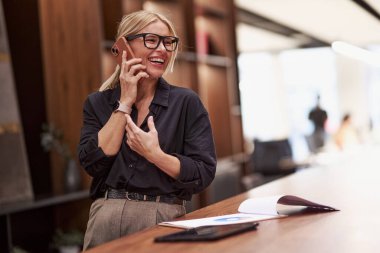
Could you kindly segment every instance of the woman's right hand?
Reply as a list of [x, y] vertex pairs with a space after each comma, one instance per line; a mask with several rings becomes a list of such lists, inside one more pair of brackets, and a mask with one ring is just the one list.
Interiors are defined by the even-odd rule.
[[145, 72], [146, 66], [141, 64], [142, 60], [141, 58], [133, 58], [129, 60], [126, 59], [126, 51], [123, 51], [122, 58], [122, 62], [121, 69], [119, 77], [121, 90], [120, 102], [125, 103], [131, 107], [135, 103], [137, 95], [137, 87], [138, 83], [141, 78], [147, 78], [150, 76]]

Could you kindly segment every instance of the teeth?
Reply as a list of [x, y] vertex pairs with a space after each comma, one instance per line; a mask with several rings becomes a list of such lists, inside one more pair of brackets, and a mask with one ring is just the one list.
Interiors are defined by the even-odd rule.
[[152, 58], [149, 60], [156, 62], [164, 63], [164, 60], [160, 58]]

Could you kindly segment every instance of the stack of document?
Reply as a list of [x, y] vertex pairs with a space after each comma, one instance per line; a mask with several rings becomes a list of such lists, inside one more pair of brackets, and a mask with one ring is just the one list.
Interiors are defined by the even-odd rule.
[[233, 224], [266, 220], [287, 217], [288, 215], [284, 214], [286, 210], [278, 206], [281, 205], [291, 207], [299, 207], [312, 209], [318, 211], [337, 211], [339, 210], [329, 206], [323, 205], [292, 195], [280, 195], [278, 196], [274, 196], [258, 198], [251, 198], [246, 200], [241, 203], [238, 209], [238, 213], [226, 215], [218, 216], [196, 219], [173, 221], [159, 223], [159, 225], [183, 228], [194, 228], [202, 226], [209, 226]]

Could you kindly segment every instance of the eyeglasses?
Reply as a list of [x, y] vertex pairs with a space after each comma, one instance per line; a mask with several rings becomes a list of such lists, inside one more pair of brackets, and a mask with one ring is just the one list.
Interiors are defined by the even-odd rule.
[[161, 42], [162, 41], [165, 48], [168, 52], [170, 52], [175, 51], [178, 45], [179, 39], [179, 38], [172, 36], [161, 36], [156, 34], [150, 33], [140, 33], [142, 34], [131, 35], [126, 37], [127, 40], [130, 41], [140, 37], [143, 37], [144, 44], [146, 48], [153, 49], [157, 49]]

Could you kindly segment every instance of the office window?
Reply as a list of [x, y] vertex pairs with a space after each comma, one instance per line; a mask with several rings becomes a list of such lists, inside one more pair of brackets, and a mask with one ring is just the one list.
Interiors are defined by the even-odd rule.
[[[374, 66], [370, 68], [369, 73], [369, 79], [368, 77], [369, 87], [368, 91], [369, 95], [369, 104], [371, 121], [372, 127], [375, 131], [379, 131], [380, 127], [380, 72], [379, 70], [380, 66], [374, 67], [376, 66]], [[371, 46], [369, 49], [379, 56], [379, 60], [380, 58], [380, 45], [376, 45], [378, 46]]]
[[308, 118], [309, 111], [315, 105], [317, 93], [321, 95], [321, 105], [329, 114], [327, 130], [331, 132], [339, 123], [338, 99], [336, 89], [336, 74], [334, 53], [328, 48], [317, 48], [315, 49], [301, 49], [285, 51], [279, 54], [263, 53], [251, 53], [241, 54], [238, 61], [240, 76], [240, 87], [244, 135], [249, 140], [256, 138], [263, 140], [270, 140], [288, 137], [292, 145], [294, 160], [304, 160], [309, 154], [305, 136], [311, 134], [312, 126]]

